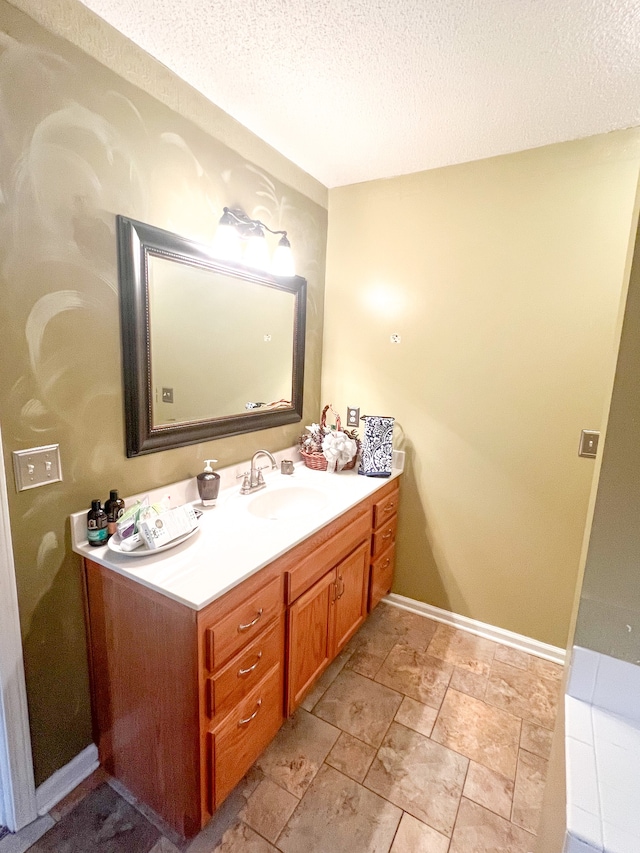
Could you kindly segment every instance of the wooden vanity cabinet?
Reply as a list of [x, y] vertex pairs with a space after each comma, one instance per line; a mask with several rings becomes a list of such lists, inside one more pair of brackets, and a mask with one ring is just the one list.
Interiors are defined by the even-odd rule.
[[364, 621], [367, 613], [392, 586], [398, 483], [395, 479], [199, 612], [89, 559], [84, 559], [94, 736], [102, 766], [142, 802], [159, 814], [177, 832], [186, 837], [198, 833], [278, 731], [286, 715], [292, 713], [316, 680]]
[[395, 543], [397, 528], [397, 512], [399, 497], [399, 481], [395, 479], [377, 493], [375, 502], [373, 506], [373, 529], [372, 536], [368, 610], [372, 611], [382, 598], [390, 592], [392, 586], [395, 566]]
[[196, 835], [277, 732], [283, 721], [284, 665], [284, 576], [275, 564], [268, 566], [199, 612], [91, 561], [85, 559], [85, 570], [94, 736], [102, 766], [140, 800], [149, 806], [183, 837]]

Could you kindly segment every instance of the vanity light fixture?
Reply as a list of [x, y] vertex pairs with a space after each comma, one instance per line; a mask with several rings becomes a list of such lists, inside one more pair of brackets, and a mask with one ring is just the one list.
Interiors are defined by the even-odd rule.
[[[245, 265], [258, 270], [271, 273], [276, 276], [291, 277], [295, 276], [295, 270], [291, 247], [286, 231], [272, 229], [259, 220], [250, 219], [241, 209], [231, 209], [225, 206], [214, 239], [213, 254], [222, 260]], [[265, 230], [272, 234], [281, 236], [272, 258], [270, 262]]]

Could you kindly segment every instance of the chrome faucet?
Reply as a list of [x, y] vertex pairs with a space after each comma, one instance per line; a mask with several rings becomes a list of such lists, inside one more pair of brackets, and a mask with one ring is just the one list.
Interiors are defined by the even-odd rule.
[[237, 476], [243, 478], [243, 482], [240, 490], [240, 494], [249, 494], [261, 489], [266, 486], [262, 471], [269, 466], [258, 467], [256, 463], [260, 455], [264, 455], [268, 457], [271, 463], [271, 470], [276, 469], [277, 465], [275, 458], [268, 450], [257, 450], [252, 457], [249, 471]]

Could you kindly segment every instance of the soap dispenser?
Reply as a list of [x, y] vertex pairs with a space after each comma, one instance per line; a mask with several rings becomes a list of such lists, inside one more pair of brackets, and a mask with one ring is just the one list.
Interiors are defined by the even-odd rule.
[[203, 472], [197, 475], [197, 482], [198, 490], [203, 506], [214, 506], [218, 496], [220, 484], [220, 475], [212, 470], [211, 466], [217, 462], [215, 459], [205, 460], [205, 467]]

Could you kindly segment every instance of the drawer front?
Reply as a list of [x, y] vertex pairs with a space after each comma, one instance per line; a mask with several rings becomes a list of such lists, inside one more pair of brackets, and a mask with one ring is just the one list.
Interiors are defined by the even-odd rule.
[[374, 532], [372, 539], [372, 559], [375, 559], [391, 546], [395, 543], [396, 530], [397, 524], [397, 517], [395, 516], [390, 520]]
[[215, 716], [222, 717], [227, 713], [253, 689], [276, 664], [283, 665], [284, 651], [284, 619], [282, 615], [271, 627], [264, 631], [226, 665], [217, 675], [208, 677], [206, 681], [207, 699], [207, 712], [210, 719]]
[[389, 549], [385, 551], [372, 563], [369, 590], [369, 612], [378, 604], [382, 597], [390, 591], [393, 581], [395, 565], [395, 546], [392, 545]]
[[390, 519], [392, 515], [397, 514], [399, 495], [399, 488], [396, 488], [393, 492], [374, 504], [373, 523], [374, 530], [378, 528]]
[[212, 811], [218, 807], [251, 766], [275, 735], [283, 722], [283, 699], [282, 667], [277, 666], [272, 669], [258, 686], [242, 701], [217, 730], [209, 734], [210, 766], [212, 773]]
[[282, 611], [281, 582], [279, 578], [274, 578], [271, 582], [244, 601], [220, 621], [206, 629], [205, 634], [207, 667], [212, 670], [223, 664], [262, 631], [274, 617]]
[[321, 546], [314, 552], [299, 562], [295, 567], [288, 571], [287, 598], [287, 603], [291, 604], [340, 561], [347, 556], [364, 541], [367, 541], [370, 535], [370, 510], [365, 510], [342, 530]]

